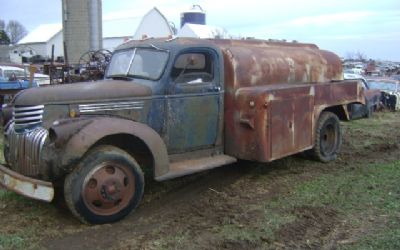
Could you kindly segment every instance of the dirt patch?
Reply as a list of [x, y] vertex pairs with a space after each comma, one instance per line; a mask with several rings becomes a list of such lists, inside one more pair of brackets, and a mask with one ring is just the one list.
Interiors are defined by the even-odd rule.
[[247, 249], [258, 249], [260, 246], [260, 244], [252, 242], [248, 240], [226, 240], [216, 246], [217, 248], [222, 249], [238, 250]]
[[275, 233], [276, 241], [285, 248], [296, 249], [303, 249], [307, 248], [318, 249], [322, 247], [327, 237], [332, 233], [339, 223], [338, 215], [336, 211], [328, 207], [299, 207], [289, 212], [296, 216], [296, 220], [283, 226]]

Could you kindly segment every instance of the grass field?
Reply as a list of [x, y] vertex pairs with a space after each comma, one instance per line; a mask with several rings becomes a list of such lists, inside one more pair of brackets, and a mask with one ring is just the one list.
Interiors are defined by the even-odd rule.
[[0, 189], [0, 249], [108, 249], [363, 249], [400, 249], [400, 117], [398, 113], [376, 113], [373, 118], [343, 123], [344, 139], [342, 153], [337, 161], [326, 164], [311, 161], [299, 156], [290, 157], [267, 164], [242, 162], [197, 175], [161, 183], [152, 182], [147, 185], [143, 202], [138, 209], [124, 220], [113, 225], [89, 226], [80, 224], [63, 205], [49, 204], [30, 200]]

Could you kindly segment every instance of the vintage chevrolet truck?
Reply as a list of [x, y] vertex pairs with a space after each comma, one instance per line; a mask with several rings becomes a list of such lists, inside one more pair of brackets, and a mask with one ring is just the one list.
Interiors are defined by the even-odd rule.
[[127, 42], [115, 50], [103, 81], [60, 85], [22, 91], [13, 99], [5, 128], [4, 152], [6, 163], [0, 167], [0, 183], [6, 188], [28, 197], [45, 201], [53, 201], [55, 190], [62, 188], [66, 202], [72, 213], [83, 222], [93, 224], [110, 223], [121, 219], [138, 206], [144, 191], [144, 172], [159, 181], [165, 180], [236, 162], [239, 159], [263, 162], [268, 162], [301, 152], [323, 162], [335, 160], [340, 150], [342, 139], [339, 120], [348, 120], [347, 104], [364, 102], [365, 98], [362, 87], [358, 81], [343, 81], [341, 61], [335, 54], [322, 50], [312, 44], [308, 44], [254, 40], [206, 40], [179, 38], [175, 39], [151, 39]]

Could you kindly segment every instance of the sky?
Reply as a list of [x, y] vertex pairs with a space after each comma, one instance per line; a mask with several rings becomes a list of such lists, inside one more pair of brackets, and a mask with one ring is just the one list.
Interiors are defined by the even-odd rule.
[[[253, 37], [263, 39], [284, 39], [317, 44], [320, 48], [332, 51], [345, 58], [358, 52], [364, 54], [367, 58], [396, 61], [400, 63], [400, 0], [333, 0], [329, 1], [317, 0], [277, 0], [273, 1], [257, 0], [235, 1], [225, 0], [168, 0], [103, 0], [103, 19], [113, 19], [142, 16], [152, 8], [157, 7], [167, 19], [179, 27], [181, 12], [187, 10], [194, 4], [199, 4], [206, 12], [206, 18], [207, 24], [224, 28], [229, 35], [244, 37]], [[0, 0], [0, 19], [6, 20], [17, 20], [26, 27], [28, 31], [33, 29], [42, 24], [55, 23], [61, 23], [61, 0]]]

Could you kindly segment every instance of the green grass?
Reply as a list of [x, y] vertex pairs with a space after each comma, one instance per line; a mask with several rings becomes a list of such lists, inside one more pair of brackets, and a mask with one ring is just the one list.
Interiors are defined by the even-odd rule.
[[292, 196], [283, 203], [284, 207], [293, 206], [297, 204], [308, 204], [314, 206], [319, 206], [330, 205], [341, 211], [353, 211], [364, 210], [365, 206], [369, 207], [372, 205], [376, 209], [380, 209], [384, 211], [388, 210], [399, 209], [400, 205], [399, 199], [400, 187], [397, 182], [400, 180], [400, 162], [396, 162], [391, 164], [379, 165], [371, 165], [361, 166], [357, 168], [343, 170], [338, 173], [325, 175], [315, 180], [301, 184], [294, 191]]
[[[333, 227], [338, 227], [341, 221], [346, 221], [347, 228], [357, 230], [364, 226], [362, 234], [350, 234], [345, 236], [351, 239], [351, 243], [339, 244], [339, 248], [348, 249], [400, 249], [400, 161], [379, 165], [373, 164], [341, 169], [332, 173], [323, 174], [309, 181], [302, 181], [293, 184], [293, 188], [288, 195], [279, 196], [262, 204], [253, 204], [243, 205], [244, 211], [253, 209], [262, 210], [264, 215], [248, 224], [230, 219], [229, 213], [222, 223], [214, 226], [210, 232], [218, 241], [249, 242], [261, 247], [268, 247], [270, 243], [277, 240], [276, 232], [285, 226], [296, 222], [297, 216], [295, 211], [299, 208], [315, 208], [315, 211], [326, 209], [330, 211], [335, 211], [335, 219]], [[156, 242], [161, 248], [173, 245], [173, 241], [179, 241], [179, 245], [186, 246], [190, 245], [191, 237], [182, 232], [168, 237], [160, 239]], [[372, 218], [372, 222], [367, 221]]]
[[15, 235], [0, 235], [0, 248], [1, 250], [6, 249], [22, 249], [26, 247], [26, 242], [22, 237], [17, 234]]
[[[397, 143], [396, 137], [390, 138], [389, 139], [387, 135], [393, 134], [393, 123], [397, 120], [398, 113], [392, 112], [383, 112], [374, 114], [373, 119], [363, 119], [355, 120], [348, 122], [342, 122], [342, 129], [351, 131], [351, 134], [349, 138], [347, 138], [348, 142], [356, 149], [364, 149], [372, 145], [377, 144], [388, 143], [390, 144]], [[356, 134], [360, 135], [358, 137], [354, 136]]]
[[[278, 200], [266, 205], [271, 208], [281, 208], [288, 211], [296, 207], [308, 206], [333, 209], [337, 211], [342, 220], [348, 221], [350, 228], [356, 228], [362, 226], [368, 218], [372, 218], [380, 227], [370, 226], [362, 236], [356, 236], [355, 242], [350, 246], [345, 248], [354, 249], [400, 249], [400, 187], [399, 183], [400, 177], [400, 160], [392, 163], [380, 165], [373, 164], [361, 166], [349, 169], [343, 169], [338, 172], [324, 175], [316, 179], [299, 184], [293, 189], [291, 195], [279, 198]], [[380, 221], [380, 218], [385, 218], [385, 220]]]

